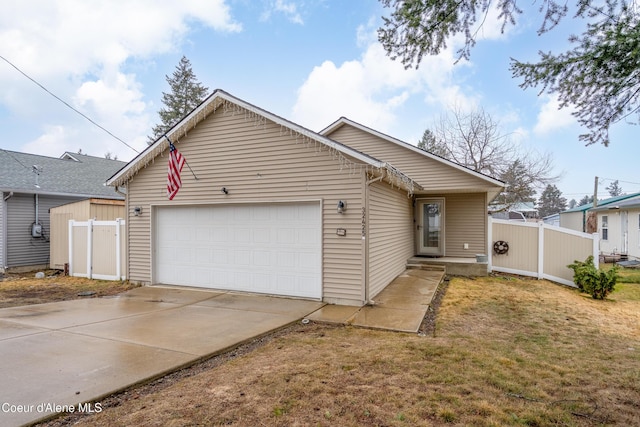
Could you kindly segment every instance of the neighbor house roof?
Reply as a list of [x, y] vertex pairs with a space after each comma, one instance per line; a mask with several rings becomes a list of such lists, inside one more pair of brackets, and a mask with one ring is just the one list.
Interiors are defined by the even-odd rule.
[[126, 164], [120, 161], [66, 152], [59, 158], [43, 156], [0, 149], [0, 192], [16, 192], [32, 194], [69, 195], [84, 197], [106, 197], [118, 199], [125, 199], [122, 195], [115, 192], [113, 188], [105, 185], [106, 179]]
[[636, 196], [640, 196], [640, 193], [636, 193], [635, 197], [637, 198], [632, 198], [617, 202], [610, 203], [603, 206], [599, 206], [591, 210], [597, 212], [616, 209], [640, 209], [640, 199]]
[[[596, 210], [599, 207], [605, 206], [610, 204], [619, 202], [625, 200], [640, 197], [640, 193], [633, 193], [614, 197], [607, 199], [602, 200], [598, 200], [597, 206]], [[571, 209], [561, 212], [561, 214], [576, 212], [583, 212], [589, 210], [593, 208], [593, 203], [587, 203], [587, 204], [575, 207]]]
[[[192, 129], [209, 115], [220, 109], [229, 114], [243, 114], [247, 120], [251, 120], [257, 126], [264, 125], [264, 120], [268, 120], [282, 126], [283, 132], [313, 143], [320, 143], [339, 157], [346, 155], [359, 161], [386, 175], [387, 179], [404, 188], [412, 191], [423, 188], [391, 165], [303, 127], [240, 99], [218, 88], [197, 107], [169, 130], [166, 135], [172, 142], [177, 143]], [[167, 149], [169, 143], [163, 135], [108, 180], [107, 184], [117, 186], [122, 185], [139, 171]]]
[[418, 147], [370, 128], [345, 117], [342, 117], [324, 129], [320, 131], [320, 134], [325, 135], [329, 134], [338, 128], [346, 124], [361, 130], [372, 134], [382, 139], [406, 148], [418, 154], [442, 163], [468, 174], [481, 179], [493, 186], [503, 188], [506, 184], [499, 180], [479, 172], [473, 170], [454, 162], [431, 153]]

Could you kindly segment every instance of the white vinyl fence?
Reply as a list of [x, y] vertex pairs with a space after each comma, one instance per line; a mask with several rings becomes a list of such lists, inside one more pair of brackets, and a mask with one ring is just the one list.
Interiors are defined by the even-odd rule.
[[125, 231], [125, 220], [117, 219], [113, 221], [98, 221], [94, 220], [84, 221], [69, 220], [69, 272], [71, 276], [92, 278], [106, 280], [126, 280], [124, 268], [126, 258]]
[[597, 233], [591, 234], [578, 232], [570, 229], [553, 226], [539, 222], [518, 222], [494, 219], [489, 217], [489, 271], [495, 271], [535, 277], [539, 279], [546, 279], [570, 286], [576, 286], [573, 282], [573, 271], [566, 266], [577, 260], [583, 261], [591, 254], [594, 258], [594, 263], [598, 268], [599, 254], [599, 237]]

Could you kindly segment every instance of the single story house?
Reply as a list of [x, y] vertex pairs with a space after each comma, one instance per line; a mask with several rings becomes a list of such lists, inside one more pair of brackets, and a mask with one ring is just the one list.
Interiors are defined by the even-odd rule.
[[[584, 205], [574, 207], [560, 213], [560, 226], [566, 228], [582, 232], [590, 232], [587, 227], [588, 211], [593, 208], [593, 203], [589, 203]], [[632, 193], [597, 201], [597, 206], [601, 207], [605, 206], [626, 200], [640, 197], [640, 193]]]
[[116, 193], [113, 188], [105, 185], [106, 179], [126, 164], [124, 162], [66, 152], [59, 158], [17, 152], [0, 149], [0, 246], [0, 270], [11, 269], [29, 270], [39, 268], [48, 268], [50, 261], [50, 223], [49, 210], [54, 207], [86, 198], [96, 197], [124, 199], [123, 195]]
[[616, 203], [612, 203], [594, 208], [591, 211], [597, 215], [597, 221], [600, 238], [600, 251], [602, 255], [624, 255], [638, 259], [640, 259], [640, 198], [622, 200]]
[[[170, 284], [308, 298], [339, 304], [365, 304], [373, 301], [377, 294], [405, 269], [408, 260], [415, 256], [464, 258], [474, 263], [476, 253], [487, 253], [488, 219], [487, 206], [503, 188], [503, 182], [471, 170], [343, 117], [318, 133], [312, 131], [217, 89], [198, 107], [108, 180], [108, 184], [126, 190], [128, 254], [127, 278], [143, 284]], [[171, 201], [167, 196], [168, 163], [178, 152], [186, 161], [181, 174], [182, 186]], [[169, 140], [178, 151], [170, 154]]]

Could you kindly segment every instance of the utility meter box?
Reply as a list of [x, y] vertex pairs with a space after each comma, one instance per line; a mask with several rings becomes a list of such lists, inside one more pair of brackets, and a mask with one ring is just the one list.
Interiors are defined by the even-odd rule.
[[32, 237], [37, 238], [41, 238], [42, 236], [42, 226], [43, 225], [34, 223], [33, 225], [32, 223]]

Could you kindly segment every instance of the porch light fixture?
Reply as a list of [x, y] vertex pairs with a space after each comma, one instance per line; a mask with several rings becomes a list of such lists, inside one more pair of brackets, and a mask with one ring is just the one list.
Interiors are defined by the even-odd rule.
[[340, 200], [337, 204], [337, 213], [342, 214], [346, 211], [347, 205], [345, 201]]
[[134, 212], [134, 216], [140, 216], [142, 212], [142, 208], [140, 207], [134, 207], [133, 212]]

